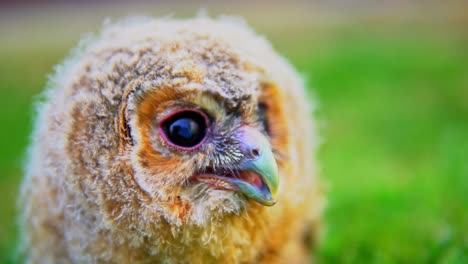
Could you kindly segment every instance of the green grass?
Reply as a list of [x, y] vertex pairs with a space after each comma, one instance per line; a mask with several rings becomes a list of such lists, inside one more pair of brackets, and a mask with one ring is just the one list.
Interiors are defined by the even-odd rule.
[[[324, 143], [319, 152], [321, 175], [326, 182], [328, 191], [328, 207], [325, 218], [327, 228], [318, 254], [319, 262], [325, 263], [468, 263], [468, 54], [466, 47], [468, 36], [462, 29], [444, 27], [399, 25], [357, 25], [312, 28], [304, 32], [290, 32], [284, 35], [272, 30], [269, 35], [276, 47], [306, 76], [319, 105], [317, 113]], [[15, 240], [14, 221], [16, 196], [21, 174], [21, 163], [31, 127], [32, 97], [40, 92], [53, 65], [65, 55], [68, 47], [58, 50], [24, 49], [0, 51], [0, 71], [2, 75], [0, 82], [0, 103], [5, 110], [0, 113], [1, 130], [0, 167], [0, 192], [3, 196], [0, 206], [0, 264], [11, 259]]]

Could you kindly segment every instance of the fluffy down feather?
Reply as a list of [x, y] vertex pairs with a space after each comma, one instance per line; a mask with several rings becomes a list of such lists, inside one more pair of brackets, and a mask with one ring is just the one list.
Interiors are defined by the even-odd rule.
[[[316, 179], [314, 156], [316, 138], [302, 80], [289, 64], [274, 51], [265, 39], [257, 35], [240, 20], [231, 18], [214, 19], [200, 17], [188, 20], [135, 18], [107, 26], [97, 35], [88, 37], [56, 71], [40, 104], [26, 173], [21, 192], [22, 256], [27, 263], [308, 263], [308, 255], [317, 234], [322, 204], [322, 199]], [[232, 124], [258, 126], [258, 104], [267, 105], [268, 137], [278, 165], [280, 182], [276, 205], [268, 208], [236, 192], [207, 188], [202, 184], [187, 186], [190, 175], [209, 164], [220, 166], [235, 159], [235, 150], [228, 143], [208, 145], [198, 152], [186, 152], [168, 147], [152, 130], [153, 122], [178, 105], [190, 104], [211, 113], [215, 125], [225, 128], [219, 137], [224, 137], [237, 128]], [[228, 160], [226, 152], [232, 154]]]

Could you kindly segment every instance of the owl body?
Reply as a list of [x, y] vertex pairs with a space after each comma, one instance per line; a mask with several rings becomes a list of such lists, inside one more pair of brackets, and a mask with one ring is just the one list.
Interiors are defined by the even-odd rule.
[[[187, 20], [161, 19], [135, 19], [108, 26], [99, 34], [84, 41], [64, 64], [58, 68], [40, 105], [25, 179], [22, 186], [21, 207], [22, 252], [26, 263], [308, 263], [310, 248], [318, 230], [322, 201], [315, 175], [314, 149], [315, 137], [310, 111], [301, 79], [288, 63], [274, 52], [267, 41], [258, 36], [243, 23], [232, 19], [213, 19], [201, 17]], [[202, 131], [199, 141], [180, 141], [187, 131]], [[265, 157], [271, 170], [259, 170], [254, 156]], [[255, 171], [255, 180], [248, 181], [242, 176], [245, 171]], [[219, 177], [221, 167], [235, 173]], [[254, 155], [246, 164], [246, 152]], [[208, 173], [216, 176], [207, 180]]]

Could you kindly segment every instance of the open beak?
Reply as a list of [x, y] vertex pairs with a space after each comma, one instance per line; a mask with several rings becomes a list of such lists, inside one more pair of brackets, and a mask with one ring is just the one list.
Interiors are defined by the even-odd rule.
[[240, 192], [263, 205], [270, 206], [274, 205], [276, 202], [275, 198], [279, 187], [279, 177], [277, 164], [275, 159], [269, 142], [266, 137], [255, 128], [247, 126], [244, 126], [239, 129], [239, 136], [240, 148], [244, 156], [244, 160], [237, 168], [243, 173], [251, 173], [247, 178], [251, 180], [233, 179], [231, 183], [237, 186]]
[[238, 129], [237, 139], [239, 143], [239, 149], [242, 155], [241, 163], [233, 164], [224, 169], [220, 168], [216, 170], [210, 169], [194, 175], [193, 179], [199, 181], [204, 182], [216, 189], [220, 189], [236, 191], [242, 193], [247, 197], [265, 206], [271, 206], [277, 203], [275, 199], [279, 185], [279, 177], [277, 164], [271, 149], [270, 143], [266, 137], [255, 128], [247, 126], [243, 126]]

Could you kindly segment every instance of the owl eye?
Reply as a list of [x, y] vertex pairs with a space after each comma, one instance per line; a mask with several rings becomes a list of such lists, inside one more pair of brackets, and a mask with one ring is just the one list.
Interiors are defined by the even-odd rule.
[[160, 126], [163, 138], [171, 146], [186, 150], [191, 150], [199, 147], [206, 137], [208, 125], [208, 117], [203, 112], [196, 110], [181, 110], [174, 113], [162, 121]]
[[263, 126], [264, 129], [267, 134], [270, 134], [270, 127], [267, 116], [268, 106], [264, 103], [259, 103], [258, 106], [258, 116], [259, 120]]

